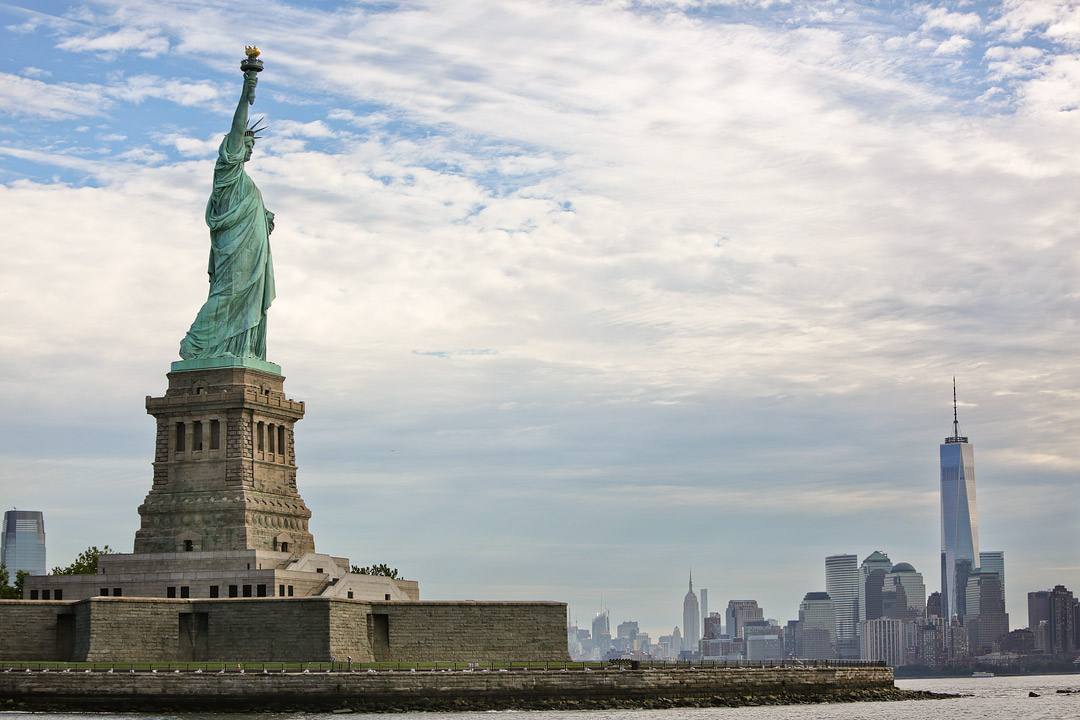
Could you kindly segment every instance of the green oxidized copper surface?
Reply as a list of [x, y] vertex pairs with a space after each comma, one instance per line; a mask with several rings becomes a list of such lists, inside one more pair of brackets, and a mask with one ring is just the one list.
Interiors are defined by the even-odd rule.
[[247, 124], [249, 107], [255, 100], [256, 72], [248, 69], [244, 74], [244, 85], [230, 130], [221, 143], [214, 169], [213, 187], [204, 216], [210, 229], [211, 247], [208, 269], [210, 286], [208, 297], [180, 345], [181, 361], [173, 364], [173, 371], [240, 366], [280, 373], [280, 367], [266, 361], [266, 326], [267, 312], [275, 296], [275, 283], [269, 236], [274, 227], [274, 215], [266, 210], [260, 192], [244, 168], [251, 156], [256, 137]]
[[206, 358], [176, 361], [171, 364], [171, 371], [175, 372], [191, 370], [200, 370], [231, 367], [244, 367], [280, 375], [281, 367], [277, 364], [256, 358], [242, 357], [215, 357], [213, 358]]

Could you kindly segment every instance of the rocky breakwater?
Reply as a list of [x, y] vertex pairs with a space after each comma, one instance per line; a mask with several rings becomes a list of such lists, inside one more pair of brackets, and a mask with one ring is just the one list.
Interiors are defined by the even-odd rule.
[[364, 671], [321, 673], [172, 673], [42, 672], [0, 671], [0, 710], [139, 711], [231, 711], [282, 710], [383, 712], [430, 710], [557, 709], [703, 707], [918, 699], [937, 696], [894, 688], [892, 669], [883, 667], [839, 668], [733, 668], [722, 668], [490, 670], [416, 671]]

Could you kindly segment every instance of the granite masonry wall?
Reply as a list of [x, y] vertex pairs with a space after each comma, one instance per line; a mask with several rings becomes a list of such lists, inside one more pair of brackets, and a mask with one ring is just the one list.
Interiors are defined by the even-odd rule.
[[[372, 603], [373, 617], [385, 614], [388, 623], [389, 649], [388, 660], [419, 661], [435, 659], [456, 661], [509, 660], [545, 660], [560, 661], [568, 659], [566, 636], [566, 606], [561, 603], [459, 601], [455, 602], [427, 602], [382, 604]], [[485, 636], [482, 646], [477, 644], [475, 637], [478, 632]], [[372, 639], [378, 642], [377, 627]]]
[[186, 661], [311, 662], [352, 657], [354, 661], [416, 661], [567, 660], [565, 604], [518, 602], [401, 602], [376, 603], [328, 598], [173, 599], [122, 597], [97, 597], [78, 601], [0, 601], [0, 660], [115, 661]]
[[[61, 643], [69, 640], [58, 635], [58, 624], [65, 628], [74, 622], [74, 611], [71, 603], [56, 601], [29, 602], [0, 600], [0, 660], [57, 660], [60, 652], [67, 648], [61, 647]], [[64, 620], [58, 620], [58, 616], [63, 616]], [[71, 631], [73, 637], [74, 627]]]
[[314, 673], [310, 674], [120, 673], [0, 673], [0, 708], [119, 711], [238, 710], [300, 710], [323, 711], [345, 708], [362, 711], [526, 708], [709, 705], [748, 704], [845, 700], [899, 699], [905, 693], [894, 688], [891, 667], [834, 668], [741, 668], [575, 670], [398, 672]]

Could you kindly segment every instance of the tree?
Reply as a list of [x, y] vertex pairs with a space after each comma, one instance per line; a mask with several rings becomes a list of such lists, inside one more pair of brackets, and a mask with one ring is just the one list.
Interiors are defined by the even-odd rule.
[[373, 565], [362, 567], [355, 565], [351, 565], [351, 572], [356, 574], [378, 576], [385, 576], [391, 578], [398, 578], [400, 571], [396, 568], [391, 569], [387, 564], [383, 564]]
[[97, 570], [98, 560], [101, 555], [110, 554], [114, 552], [107, 544], [101, 550], [96, 546], [92, 546], [78, 555], [75, 561], [70, 565], [64, 568], [58, 567], [54, 567], [50, 574], [55, 575], [69, 575], [96, 574]]
[[14, 585], [9, 585], [10, 574], [5, 565], [0, 562], [0, 599], [22, 599], [23, 593], [23, 586], [25, 579], [30, 574], [26, 571], [17, 571]]
[[5, 564], [0, 563], [0, 599], [21, 599], [21, 593], [18, 595], [15, 594], [15, 588], [9, 585], [9, 572], [8, 572]]

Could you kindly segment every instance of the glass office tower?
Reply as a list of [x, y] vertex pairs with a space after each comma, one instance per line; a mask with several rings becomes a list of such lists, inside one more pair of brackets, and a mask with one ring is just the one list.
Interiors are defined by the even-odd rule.
[[956, 410], [956, 397], [954, 380], [954, 432], [940, 447], [941, 491], [941, 582], [942, 616], [946, 618], [958, 617], [962, 622], [967, 607], [966, 592], [968, 576], [979, 567], [979, 553], [973, 446], [959, 432]]
[[43, 517], [41, 511], [27, 511], [11, 510], [4, 513], [2, 532], [0, 536], [0, 561], [5, 565], [9, 575], [9, 582], [14, 582], [17, 572], [25, 571], [33, 575], [46, 575], [46, 550]]
[[838, 554], [825, 557], [825, 569], [826, 591], [835, 605], [835, 634], [838, 642], [854, 640], [857, 636], [859, 594], [858, 590], [859, 572], [857, 556], [852, 554]]

